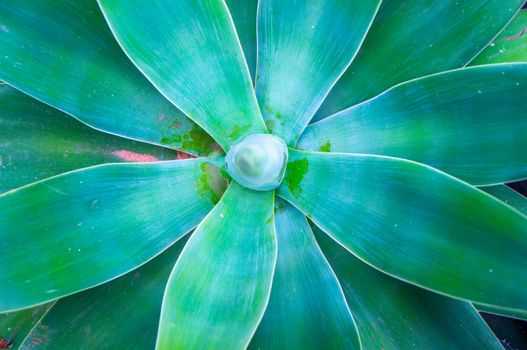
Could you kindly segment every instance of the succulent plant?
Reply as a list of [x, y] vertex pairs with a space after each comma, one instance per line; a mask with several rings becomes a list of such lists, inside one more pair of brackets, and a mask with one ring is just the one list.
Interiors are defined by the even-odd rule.
[[476, 310], [527, 319], [527, 200], [503, 184], [527, 178], [527, 77], [526, 12], [520, 12], [522, 0], [409, 1], [405, 0], [175, 0], [19, 0], [0, 2], [0, 138], [0, 234], [2, 250], [0, 262], [0, 348], [45, 349], [200, 349], [204, 348], [499, 349], [501, 345]]

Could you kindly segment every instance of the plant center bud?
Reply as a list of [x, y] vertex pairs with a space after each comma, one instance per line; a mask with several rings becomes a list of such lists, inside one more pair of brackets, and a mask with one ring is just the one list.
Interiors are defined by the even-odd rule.
[[279, 186], [284, 178], [288, 155], [287, 147], [283, 140], [275, 136], [267, 134], [255, 134], [247, 137], [230, 149], [226, 156], [226, 163], [227, 171], [232, 178], [239, 184], [250, 189], [262, 191], [275, 189]]

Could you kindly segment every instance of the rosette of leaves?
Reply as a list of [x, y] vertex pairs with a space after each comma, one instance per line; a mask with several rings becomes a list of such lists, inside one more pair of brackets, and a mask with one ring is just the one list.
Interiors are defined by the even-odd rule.
[[495, 349], [501, 346], [475, 309], [522, 318], [527, 311], [527, 221], [524, 198], [502, 184], [527, 178], [527, 79], [525, 19], [520, 0], [413, 1], [393, 0], [226, 0], [126, 0], [21, 0], [0, 2], [0, 138], [0, 276], [1, 346], [28, 349], [180, 349], [206, 348]]

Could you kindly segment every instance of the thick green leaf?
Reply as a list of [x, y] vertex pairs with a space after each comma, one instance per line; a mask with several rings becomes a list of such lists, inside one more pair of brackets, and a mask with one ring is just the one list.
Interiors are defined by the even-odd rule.
[[[527, 198], [506, 185], [497, 185], [495, 186], [483, 187], [481, 189], [504, 202], [526, 215], [527, 215]], [[490, 305], [474, 304], [478, 310], [500, 315], [527, 320], [527, 311], [519, 310], [508, 310], [508, 309]]]
[[102, 163], [132, 161], [153, 161], [177, 158], [177, 153], [171, 150], [125, 139], [96, 131], [75, 120], [69, 116], [26, 95], [7, 85], [0, 85], [0, 193], [48, 177], [68, 171]]
[[257, 24], [257, 12], [258, 0], [225, 0], [235, 24], [236, 30], [242, 46], [251, 77], [254, 81], [254, 77], [256, 68], [257, 44], [257, 36], [256, 32]]
[[357, 322], [364, 350], [375, 349], [502, 349], [497, 339], [470, 303], [442, 296], [394, 279], [366, 265], [324, 234], [320, 229], [315, 228], [316, 237], [342, 285], [351, 310]]
[[496, 39], [469, 64], [472, 65], [476, 65], [496, 63], [507, 62], [527, 62], [527, 10], [521, 10], [516, 16]]
[[261, 116], [253, 89], [247, 64], [231, 18], [224, 0], [197, 1], [189, 0], [145, 2], [141, 0], [98, 0], [117, 39], [131, 59], [161, 92], [188, 116], [199, 124], [213, 136], [226, 151], [242, 137], [255, 133], [265, 133], [266, 129]]
[[29, 185], [0, 195], [0, 235], [2, 254], [0, 273], [4, 281], [0, 286], [0, 310], [7, 311], [34, 305], [91, 287], [119, 276], [144, 263], [165, 249], [185, 233], [197, 225], [212, 207], [225, 185], [219, 169], [212, 164], [222, 158], [201, 158], [189, 160], [149, 163], [117, 164], [100, 165], [68, 173]]
[[21, 0], [14, 2], [0, 1], [0, 78], [36, 98], [70, 114], [94, 128], [129, 138], [167, 146], [198, 155], [208, 154], [218, 150], [212, 139], [166, 100], [141, 74], [125, 56], [113, 37], [102, 16], [95, 0]]
[[273, 219], [273, 191], [259, 192], [246, 189], [234, 182], [229, 187], [220, 202], [200, 224], [190, 239], [176, 264], [168, 283], [163, 302], [157, 345], [157, 349], [242, 349], [247, 345], [254, 333], [268, 303], [276, 260], [277, 248]]
[[464, 66], [489, 44], [515, 15], [525, 0], [452, 0], [428, 1], [384, 0], [360, 52], [324, 102], [314, 119], [318, 120], [373, 97], [399, 83], [430, 74]]
[[303, 149], [353, 153], [376, 154], [409, 159], [435, 167], [473, 184], [486, 185], [512, 181], [527, 178], [527, 119], [524, 114], [527, 109], [527, 64], [514, 63], [482, 66], [451, 71], [414, 80], [397, 86], [370, 100], [309, 126], [299, 142], [298, 147]]
[[499, 199], [504, 202], [513, 207], [527, 216], [527, 198], [518, 192], [509, 187], [505, 185], [497, 185], [495, 186], [491, 186], [480, 188], [484, 191]]
[[250, 349], [361, 349], [356, 327], [347, 305], [341, 288], [333, 271], [319, 248], [308, 223], [303, 214], [279, 198], [275, 206], [275, 223], [278, 246], [278, 256], [269, 303], [262, 320], [250, 344]]
[[183, 239], [158, 257], [137, 269], [117, 279], [86, 291], [59, 300], [27, 337], [21, 349], [45, 350], [85, 348], [89, 349], [119, 349], [123, 348], [140, 349], [154, 349], [163, 295], [167, 280], [179, 254], [187, 239]]
[[294, 146], [298, 137], [321, 104], [328, 92], [348, 66], [358, 50], [378, 8], [381, 0], [316, 0], [304, 1], [282, 0], [259, 0], [258, 11], [258, 65], [255, 85], [259, 103], [268, 128], [275, 134], [283, 138], [288, 145]]
[[299, 208], [327, 233], [357, 256], [382, 271], [420, 286], [453, 296], [481, 303], [516, 309], [527, 310], [527, 269], [527, 217], [489, 195], [457, 179], [427, 166], [401, 159], [369, 155], [314, 153], [291, 150], [285, 179], [277, 193]]
[[8, 341], [10, 340], [15, 349], [19, 349], [19, 347], [27, 335], [31, 332], [33, 328], [55, 303], [52, 302], [46, 304], [40, 305], [36, 307], [15, 312], [0, 314], [0, 338]]

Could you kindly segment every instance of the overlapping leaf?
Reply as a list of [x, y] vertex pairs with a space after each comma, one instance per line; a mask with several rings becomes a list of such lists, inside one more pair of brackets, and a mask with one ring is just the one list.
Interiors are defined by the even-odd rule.
[[0, 231], [2, 235], [2, 263], [0, 267], [3, 282], [0, 286], [0, 311], [7, 311], [26, 307], [54, 299], [97, 285], [116, 277], [142, 264], [158, 254], [199, 223], [222, 193], [225, 183], [218, 169], [213, 164], [222, 158], [203, 158], [190, 160], [151, 163], [115, 164], [101, 165], [64, 174], [0, 195]]
[[328, 237], [320, 229], [315, 228], [316, 237], [342, 285], [351, 310], [357, 321], [361, 338], [363, 349], [494, 349], [502, 349], [498, 341], [474, 308], [470, 303], [453, 299], [436, 294], [397, 280], [377, 271], [359, 260]]
[[38, 323], [41, 318], [47, 313], [54, 304], [54, 302], [49, 302], [51, 303], [44, 304], [31, 308], [15, 312], [0, 314], [0, 338], [7, 342], [11, 342], [11, 346], [16, 349], [18, 349], [27, 335], [31, 332], [34, 325]]
[[26, 338], [20, 349], [42, 350], [47, 349], [76, 349], [83, 345], [95, 349], [118, 349], [127, 343], [131, 348], [146, 349], [154, 349], [163, 294], [170, 273], [180, 252], [187, 240], [182, 239], [172, 247], [151, 261], [137, 269], [117, 279], [92, 289], [65, 298], [58, 301]]
[[276, 259], [276, 240], [273, 222], [273, 191], [259, 192], [246, 189], [236, 183], [232, 183], [219, 203], [201, 223], [193, 234], [178, 260], [168, 283], [163, 302], [157, 345], [157, 349], [188, 348], [211, 348], [242, 349], [248, 344], [264, 312], [269, 298]]
[[341, 288], [334, 273], [321, 251], [303, 214], [279, 198], [275, 207], [275, 220], [278, 248], [278, 257], [269, 304], [262, 320], [249, 348], [256, 349], [360, 349], [360, 343], [356, 327], [348, 308]]
[[0, 54], [0, 78], [36, 98], [70, 114], [97, 129], [129, 138], [167, 146], [198, 155], [204, 155], [218, 151], [212, 139], [171, 104], [147, 81], [119, 48], [94, 0], [22, 0], [15, 3], [0, 2]]
[[359, 54], [332, 90], [314, 119], [319, 120], [377, 95], [399, 83], [430, 74], [464, 66], [483, 50], [509, 21], [513, 18], [524, 2], [523, 0], [456, 0], [428, 1], [384, 0]]
[[372, 21], [380, 2], [379, 0], [351, 0], [347, 1], [333, 0], [290, 1], [286, 0], [261, 0], [258, 5], [258, 61], [256, 77], [256, 91], [261, 109], [267, 125], [271, 131], [281, 137], [289, 146], [294, 146], [298, 137], [314, 114], [333, 85], [349, 64], [357, 51]]
[[486, 185], [519, 180], [527, 177], [527, 119], [525, 113], [527, 102], [523, 97], [527, 94], [527, 63], [514, 63], [482, 66], [451, 71], [418, 79], [399, 85], [372, 99], [310, 126], [300, 140], [298, 146], [303, 149], [353, 153], [376, 154], [404, 158], [430, 165], [476, 185]]
[[527, 10], [521, 10], [497, 38], [470, 63], [471, 66], [476, 65], [507, 62], [527, 62]]
[[257, 12], [258, 0], [225, 0], [235, 25], [236, 31], [242, 45], [246, 61], [252, 78], [254, 83], [256, 67], [257, 45], [257, 33], [256, 35], [257, 27]]
[[290, 150], [288, 167], [284, 181], [277, 193], [297, 206], [327, 233], [360, 258], [382, 271], [420, 286], [453, 296], [505, 308], [527, 310], [527, 296], [524, 288], [527, 282], [527, 217], [483, 192], [467, 184], [427, 166], [401, 159], [367, 155], [313, 153]]
[[65, 172], [103, 163], [111, 163], [129, 161], [153, 161], [178, 158], [176, 152], [163, 148], [128, 140], [107, 134], [98, 132], [86, 126], [67, 115], [28, 96], [7, 85], [0, 85], [0, 193], [39, 180]]
[[256, 100], [245, 58], [230, 15], [223, 0], [202, 1], [181, 0], [177, 1], [163, 0], [147, 3], [142, 1], [98, 0], [117, 39], [133, 61], [158, 89], [172, 102], [213, 136], [226, 151], [243, 136], [266, 131]]

